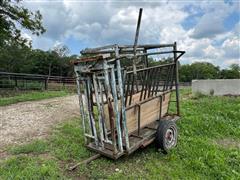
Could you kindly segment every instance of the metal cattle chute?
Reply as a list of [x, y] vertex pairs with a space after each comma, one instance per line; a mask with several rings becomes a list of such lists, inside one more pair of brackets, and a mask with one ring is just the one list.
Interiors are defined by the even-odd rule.
[[[185, 51], [177, 51], [177, 43], [167, 44], [155, 44], [139, 45], [137, 44], [141, 18], [142, 10], [140, 10], [134, 45], [110, 45], [97, 48], [87, 49], [81, 51], [81, 58], [74, 62], [74, 67], [77, 79], [78, 93], [79, 99], [80, 111], [86, 146], [90, 149], [111, 158], [116, 159], [123, 155], [128, 155], [141, 147], [145, 147], [156, 139], [158, 142], [157, 147], [167, 150], [176, 145], [177, 137], [177, 130], [174, 122], [180, 118], [179, 107], [178, 72], [178, 61]], [[167, 63], [154, 66], [149, 66], [149, 57], [155, 55], [168, 58]], [[172, 101], [176, 104], [176, 113], [169, 114], [169, 106]], [[175, 93], [174, 99], [170, 97], [173, 92]]]

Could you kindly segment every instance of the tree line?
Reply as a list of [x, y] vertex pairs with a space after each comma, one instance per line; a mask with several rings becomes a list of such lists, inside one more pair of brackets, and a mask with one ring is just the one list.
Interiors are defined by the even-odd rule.
[[[33, 12], [19, 5], [19, 0], [11, 1], [13, 0], [2, 0], [0, 3], [0, 71], [19, 73], [25, 73], [49, 75], [62, 76], [73, 76], [73, 66], [70, 62], [78, 57], [75, 55], [69, 55], [69, 50], [67, 46], [57, 46], [48, 51], [44, 51], [40, 49], [32, 49], [31, 41], [21, 36], [21, 29], [25, 29], [38, 36], [44, 33], [46, 30], [42, 25], [42, 16], [39, 11]], [[238, 64], [232, 64], [228, 69], [223, 69], [208, 62], [196, 62], [192, 64], [180, 65], [179, 71], [180, 73], [180, 81], [185, 82], [189, 82], [193, 79], [225, 79], [240, 78], [240, 68]], [[150, 58], [149, 61], [150, 65], [155, 65], [163, 62], [156, 61]], [[128, 62], [127, 64], [132, 64]]]
[[[179, 81], [182, 82], [190, 82], [194, 79], [239, 79], [240, 77], [240, 68], [239, 64], [231, 64], [228, 68], [222, 69], [221, 70], [219, 66], [216, 66], [213, 64], [209, 62], [195, 62], [191, 64], [180, 64], [180, 61], [179, 64]], [[161, 61], [157, 61], [152, 58], [149, 58], [149, 62], [150, 66], [167, 63], [167, 62], [171, 62], [171, 58], [164, 59]]]
[[[0, 51], [0, 71], [19, 73], [41, 74], [45, 75], [66, 76], [73, 76], [73, 64], [70, 62], [79, 57], [76, 55], [69, 55], [69, 51], [67, 46], [57, 46], [50, 50], [45, 51], [38, 49], [33, 49], [27, 46], [8, 45]], [[240, 66], [237, 64], [232, 64], [229, 68], [223, 69], [208, 62], [197, 62], [190, 64], [179, 64], [179, 80], [182, 82], [189, 82], [193, 79], [233, 79], [240, 78]], [[167, 61], [156, 61], [150, 58], [149, 61], [151, 66], [159, 64], [166, 62]], [[130, 61], [127, 66], [131, 66]]]
[[220, 69], [220, 67], [219, 66], [215, 66], [212, 64], [208, 62], [195, 62], [195, 63], [183, 65], [180, 65], [179, 72], [179, 80], [182, 82], [191, 82], [191, 80], [196, 79], [239, 79], [240, 77], [240, 67], [238, 64], [234, 64], [230, 65], [230, 67], [226, 69]]
[[33, 49], [29, 47], [25, 46], [24, 47], [20, 46], [11, 45], [4, 48], [0, 53], [0, 71], [8, 72], [21, 73], [37, 74], [57, 76], [73, 76], [73, 65], [71, 64], [71, 60], [76, 59], [77, 55], [68, 55], [69, 49], [65, 46], [57, 46], [50, 50], [46, 51], [39, 49]]

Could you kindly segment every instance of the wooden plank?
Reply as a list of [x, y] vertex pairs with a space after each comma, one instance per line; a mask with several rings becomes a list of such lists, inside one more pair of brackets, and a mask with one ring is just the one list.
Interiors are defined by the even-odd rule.
[[[160, 98], [156, 98], [141, 105], [140, 128], [144, 127], [150, 123], [151, 123], [159, 119], [160, 107]], [[138, 121], [137, 117], [138, 113], [138, 108], [133, 108], [126, 111], [127, 121], [127, 125], [129, 133], [133, 132], [133, 131], [137, 130], [138, 126]], [[162, 103], [162, 112], [161, 117], [165, 116], [167, 112], [168, 107], [170, 98], [170, 93], [169, 93], [165, 95], [165, 98], [163, 102]]]
[[[141, 128], [146, 126], [148, 124], [159, 119], [160, 107], [160, 98], [156, 98], [154, 99], [149, 101], [141, 105], [141, 117], [140, 115], [141, 121], [140, 126]], [[133, 108], [126, 110], [126, 114], [128, 131], [130, 134], [138, 128], [138, 107], [133, 107]], [[165, 93], [165, 98], [163, 98], [162, 107], [162, 112], [161, 117], [165, 116], [167, 112], [170, 98], [170, 92], [166, 94]], [[108, 113], [109, 113], [107, 105], [104, 105], [105, 121], [106, 125], [108, 130], [110, 130], [110, 124], [109, 117]], [[134, 95], [132, 99], [132, 102], [136, 103], [139, 102], [140, 93], [138, 93]], [[121, 106], [120, 105], [120, 100], [119, 103], [119, 110]]]

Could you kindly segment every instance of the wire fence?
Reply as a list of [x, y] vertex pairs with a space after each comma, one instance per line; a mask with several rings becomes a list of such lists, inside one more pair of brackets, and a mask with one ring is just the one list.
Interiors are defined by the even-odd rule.
[[35, 74], [14, 73], [4, 72], [0, 72], [0, 89], [24, 90], [63, 90], [61, 89], [74, 90], [75, 88], [75, 79], [76, 78], [72, 77], [52, 76]]

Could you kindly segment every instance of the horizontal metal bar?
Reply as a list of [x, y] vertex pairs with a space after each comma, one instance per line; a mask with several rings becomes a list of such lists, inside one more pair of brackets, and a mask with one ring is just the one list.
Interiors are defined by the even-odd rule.
[[[86, 137], [91, 139], [95, 139], [94, 136], [88, 134], [84, 134], [85, 136]], [[103, 142], [110, 144], [112, 144], [112, 141], [108, 140], [103, 140]]]
[[[168, 47], [172, 47], [175, 45], [173, 44], [145, 44], [143, 45], [138, 45], [135, 47], [140, 48], [150, 49], [153, 48], [161, 48]], [[119, 48], [133, 48], [133, 45], [119, 45]]]
[[82, 54], [92, 53], [98, 51], [111, 48], [115, 48], [116, 44], [112, 45], [108, 45], [100, 47], [94, 48], [88, 48], [81, 51], [79, 52]]
[[151, 97], [142, 101], [131, 105], [127, 107], [126, 106], [126, 110], [128, 110], [135, 107], [136, 106], [142, 105], [143, 104], [156, 98], [160, 98], [159, 97], [164, 95], [168, 93], [174, 91], [171, 89], [168, 90], [163, 92], [163, 93], [153, 97]]
[[136, 57], [145, 56], [153, 55], [164, 54], [177, 53], [181, 53], [180, 57], [181, 56], [186, 52], [184, 51], [160, 51], [158, 52], [153, 52], [145, 53], [137, 54], [134, 56], [134, 54], [129, 54], [120, 56], [120, 58], [127, 57], [127, 58], [131, 58], [135, 57], [136, 55]]
[[[83, 54], [100, 53], [107, 53], [114, 52], [114, 50], [110, 51], [108, 50], [107, 52], [106, 49], [108, 49], [113, 48], [117, 46], [120, 48], [120, 52], [124, 50], [125, 49], [134, 48], [134, 46], [132, 45], [119, 45], [113, 44], [115, 45], [109, 45], [96, 48], [91, 48], [80, 51], [82, 55]], [[173, 44], [146, 44], [144, 45], [137, 45], [136, 48], [140, 48], [149, 49], [157, 48], [172, 47], [175, 45]]]
[[[155, 66], [142, 69], [138, 69], [137, 72], [144, 71], [150, 69], [152, 69], [162, 67], [170, 66], [176, 64], [174, 63], [170, 63], [168, 64], [164, 64]], [[128, 71], [127, 74], [133, 73], [133, 71]]]
[[[107, 50], [93, 51], [83, 52], [81, 51], [82, 54], [106, 54], [113, 53], [116, 51], [114, 50], [109, 49], [111, 50]], [[121, 51], [120, 49], [120, 54], [123, 53], [128, 53], [133, 52], [133, 49], [122, 49]], [[143, 51], [143, 48], [137, 48], [137, 51]]]

